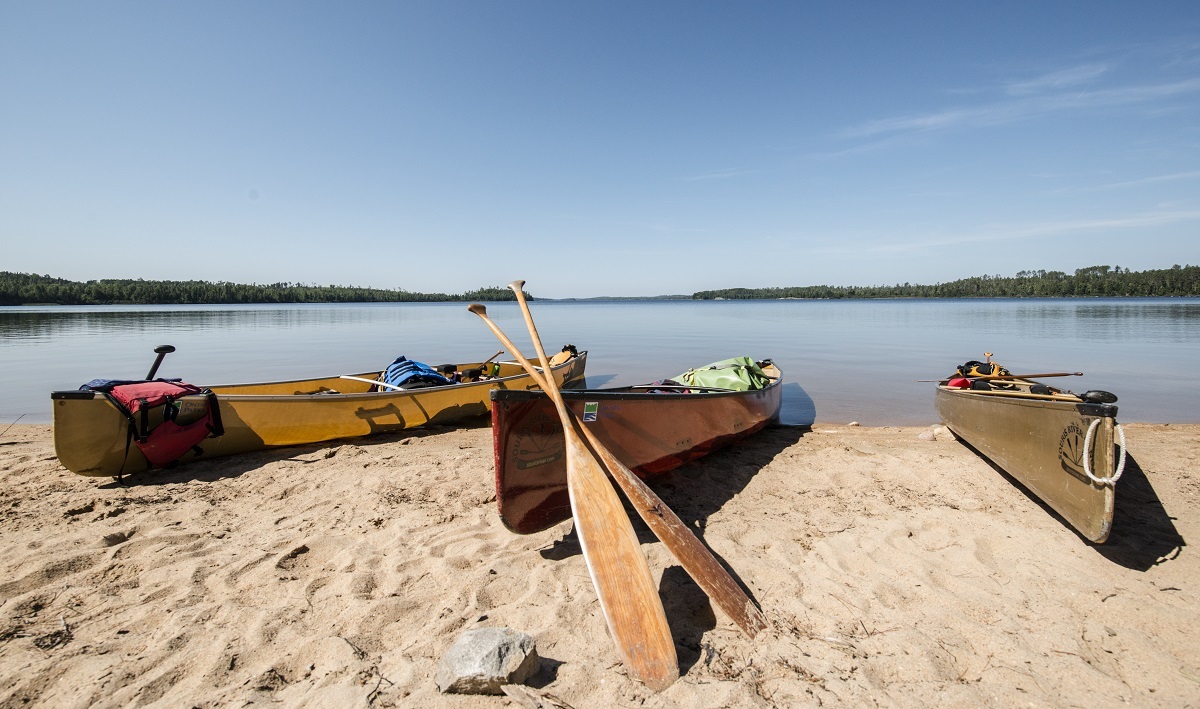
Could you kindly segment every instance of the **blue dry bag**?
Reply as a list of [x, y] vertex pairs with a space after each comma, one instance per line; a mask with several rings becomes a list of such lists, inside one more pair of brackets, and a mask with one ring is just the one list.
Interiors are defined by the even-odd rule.
[[[379, 381], [405, 389], [448, 385], [454, 382], [436, 372], [432, 367], [420, 362], [409, 360], [404, 356], [400, 356], [386, 368]], [[379, 387], [384, 390], [390, 387]]]

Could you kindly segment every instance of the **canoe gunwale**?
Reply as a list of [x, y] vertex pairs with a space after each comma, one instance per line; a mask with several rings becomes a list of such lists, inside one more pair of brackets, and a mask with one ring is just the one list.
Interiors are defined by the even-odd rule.
[[[756, 394], [770, 390], [774, 385], [757, 390], [741, 391], [696, 392], [692, 393], [674, 392], [652, 392], [629, 390], [625, 388], [603, 389], [563, 389], [562, 394], [566, 397], [577, 398], [584, 397], [612, 401], [622, 400], [637, 401], [675, 399], [680, 401], [743, 397], [749, 394]], [[513, 401], [531, 400], [544, 396], [541, 390], [504, 389], [492, 390], [491, 397], [494, 402], [501, 399]]]
[[[230, 384], [204, 385], [215, 393], [220, 400], [230, 399], [243, 400], [275, 399], [298, 400], [306, 398], [351, 400], [355, 397], [364, 397], [372, 399], [421, 394], [442, 391], [457, 391], [477, 387], [493, 388], [500, 383], [529, 379], [528, 373], [520, 372], [509, 376], [471, 382], [461, 382], [438, 386], [421, 387], [410, 389], [388, 390], [383, 389], [372, 392], [314, 392], [283, 394], [237, 393], [222, 393], [222, 390], [234, 390], [252, 387], [277, 386], [300, 386], [333, 379], [339, 379], [341, 375]], [[91, 390], [77, 389], [51, 391], [50, 396], [52, 400], [81, 400], [94, 399], [98, 392]], [[551, 368], [554, 371], [570, 366], [587, 357], [587, 350], [579, 352], [577, 356]], [[356, 377], [369, 378], [377, 377], [383, 372], [374, 371], [351, 375]], [[460, 369], [478, 363], [456, 364]]]
[[[747, 390], [737, 390], [727, 389], [715, 390], [703, 387], [695, 387], [696, 391], [685, 392], [681, 391], [642, 389], [652, 385], [636, 385], [610, 388], [588, 389], [561, 389], [564, 397], [579, 398], [584, 396], [601, 400], [624, 400], [639, 401], [676, 399], [681, 401], [741, 397], [769, 392], [783, 384], [782, 373], [768, 377], [771, 383], [761, 389]], [[544, 397], [545, 393], [537, 389], [524, 390], [520, 389], [495, 389], [490, 395], [493, 401], [500, 399], [509, 399], [513, 401], [531, 400]], [[772, 365], [773, 371], [778, 371], [777, 367]]]
[[1071, 398], [1047, 397], [1030, 398], [1023, 396], [1005, 395], [1000, 392], [983, 393], [966, 389], [959, 389], [939, 385], [937, 390], [940, 395], [947, 395], [963, 397], [970, 400], [985, 400], [990, 403], [1024, 406], [1043, 404], [1057, 408], [1065, 405], [1073, 408], [1082, 415], [1109, 418], [1115, 418], [1118, 410], [1118, 405], [1084, 401], [1076, 396]]

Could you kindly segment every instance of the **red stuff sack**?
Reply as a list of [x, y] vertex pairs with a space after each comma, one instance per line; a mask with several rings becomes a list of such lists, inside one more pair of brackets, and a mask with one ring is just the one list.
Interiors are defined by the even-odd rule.
[[[210, 391], [181, 381], [160, 380], [114, 383], [109, 386], [90, 386], [90, 388], [102, 391], [122, 410], [129, 422], [129, 438], [143, 454], [151, 467], [165, 467], [193, 449], [198, 456], [202, 452], [198, 444], [206, 438], [222, 436], [223, 432], [216, 395]], [[203, 399], [196, 402], [195, 395], [203, 395]]]

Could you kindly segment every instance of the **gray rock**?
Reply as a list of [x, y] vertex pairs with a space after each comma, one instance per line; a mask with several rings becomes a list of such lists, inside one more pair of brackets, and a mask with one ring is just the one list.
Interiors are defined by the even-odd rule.
[[508, 628], [478, 628], [463, 632], [441, 658], [434, 680], [442, 693], [487, 694], [503, 695], [502, 685], [522, 683], [536, 672], [539, 662], [535, 639], [528, 634]]

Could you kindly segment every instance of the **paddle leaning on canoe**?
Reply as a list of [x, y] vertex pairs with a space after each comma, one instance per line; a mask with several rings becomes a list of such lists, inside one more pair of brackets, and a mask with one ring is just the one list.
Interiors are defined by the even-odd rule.
[[1123, 471], [1126, 455], [1124, 435], [1116, 419], [1116, 395], [1096, 390], [1077, 394], [1035, 381], [1043, 378], [1077, 376], [1082, 373], [1012, 374], [992, 361], [988, 352], [986, 362], [968, 361], [952, 375], [938, 382], [934, 407], [947, 427], [1045, 502], [1084, 537], [1095, 543], [1105, 542], [1111, 530], [1115, 500], [1115, 486]]
[[[563, 432], [566, 451], [566, 483], [577, 537], [611, 635], [631, 676], [659, 692], [678, 679], [678, 662], [669, 626], [651, 573], [627, 514], [605, 473], [612, 476], [644, 521], [712, 600], [751, 638], [767, 624], [758, 608], [689, 528], [627, 467], [610, 452], [606, 446], [571, 414], [554, 379], [545, 379], [487, 316], [485, 306], [474, 304], [468, 308], [480, 317], [510, 352], [542, 386], [554, 404]], [[548, 362], [522, 291], [523, 280], [511, 283], [544, 370]]]
[[[308, 444], [402, 430], [430, 424], [449, 424], [488, 413], [491, 388], [522, 389], [538, 386], [519, 363], [494, 360], [501, 352], [485, 360], [430, 367], [400, 357], [385, 370], [296, 380], [200, 387], [154, 378], [163, 356], [175, 348], [161, 345], [156, 362], [144, 380], [126, 381], [95, 380], [79, 390], [51, 392], [56, 455], [67, 470], [86, 476], [121, 476], [172, 463], [249, 452], [272, 447]], [[560, 363], [549, 368], [555, 382], [570, 386], [583, 379], [587, 354], [569, 346]], [[195, 443], [171, 452], [171, 446], [191, 427], [204, 426]], [[444, 375], [457, 375], [461, 381], [453, 382]], [[167, 441], [156, 448], [155, 439]]]

